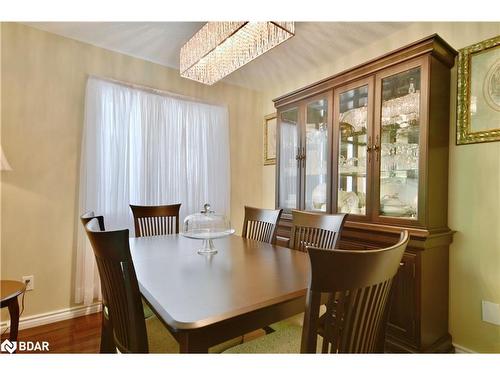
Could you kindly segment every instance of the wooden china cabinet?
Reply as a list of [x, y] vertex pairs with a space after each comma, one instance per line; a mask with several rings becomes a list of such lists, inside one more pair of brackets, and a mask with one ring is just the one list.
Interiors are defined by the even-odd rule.
[[285, 209], [278, 230], [278, 243], [286, 244], [290, 233], [292, 209], [331, 213], [347, 213], [348, 217], [341, 236], [340, 247], [347, 249], [368, 249], [382, 247], [396, 243], [402, 228], [410, 230], [411, 240], [394, 283], [393, 298], [387, 331], [386, 350], [392, 352], [447, 352], [453, 350], [448, 329], [448, 253], [454, 232], [447, 227], [450, 74], [457, 52], [436, 34], [358, 66], [275, 99], [278, 115], [276, 189], [276, 206]]

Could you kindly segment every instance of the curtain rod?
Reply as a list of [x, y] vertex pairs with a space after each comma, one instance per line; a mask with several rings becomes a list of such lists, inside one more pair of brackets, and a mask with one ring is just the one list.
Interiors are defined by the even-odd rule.
[[100, 76], [92, 74], [88, 74], [88, 78], [94, 78], [105, 81], [115, 84], [143, 91], [162, 96], [176, 98], [194, 102], [205, 104], [226, 107], [228, 105], [200, 99], [193, 97], [183, 95], [147, 86], [123, 81], [107, 77]]

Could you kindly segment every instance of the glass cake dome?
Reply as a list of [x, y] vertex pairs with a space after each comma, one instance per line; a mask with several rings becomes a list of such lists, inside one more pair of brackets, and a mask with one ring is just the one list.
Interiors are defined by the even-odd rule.
[[236, 231], [231, 226], [230, 222], [225, 215], [216, 213], [215, 211], [210, 210], [210, 204], [206, 203], [202, 211], [188, 216], [184, 219], [182, 235], [188, 238], [203, 240], [203, 247], [197, 251], [200, 254], [213, 254], [217, 253], [217, 249], [213, 245], [213, 239], [221, 238], [232, 234]]

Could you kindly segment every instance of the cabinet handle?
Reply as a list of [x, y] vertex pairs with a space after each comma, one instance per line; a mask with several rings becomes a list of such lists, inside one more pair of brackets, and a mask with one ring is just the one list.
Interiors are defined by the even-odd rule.
[[379, 143], [379, 135], [377, 135], [375, 145], [373, 147], [374, 152], [375, 150], [376, 156], [376, 160], [378, 163], [379, 157], [380, 146]]
[[303, 166], [305, 169], [305, 161], [306, 157], [305, 148], [303, 145], [301, 153], [301, 159], [303, 162]]
[[368, 163], [370, 163], [371, 159], [371, 154], [372, 148], [371, 141], [372, 143], [371, 136], [369, 136], [368, 139], [366, 151], [367, 153]]
[[301, 146], [297, 147], [297, 154], [295, 158], [297, 160], [304, 160], [306, 157], [305, 151], [305, 147], [299, 147]]
[[405, 266], [406, 263], [403, 261], [402, 261], [398, 264], [401, 266]]

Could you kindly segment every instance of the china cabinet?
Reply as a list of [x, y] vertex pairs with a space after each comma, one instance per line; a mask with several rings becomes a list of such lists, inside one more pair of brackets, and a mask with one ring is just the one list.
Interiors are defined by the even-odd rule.
[[278, 242], [285, 245], [289, 237], [292, 209], [330, 213], [347, 213], [348, 217], [341, 237], [340, 248], [369, 249], [396, 243], [402, 227], [410, 230], [411, 240], [402, 262], [394, 286], [386, 343], [386, 351], [409, 352], [436, 352], [453, 350], [448, 332], [448, 251], [454, 233], [447, 227], [448, 153], [450, 97], [450, 72], [457, 52], [436, 34], [388, 54], [278, 98], [274, 100], [278, 115], [276, 182], [276, 207], [284, 209], [278, 230]]

